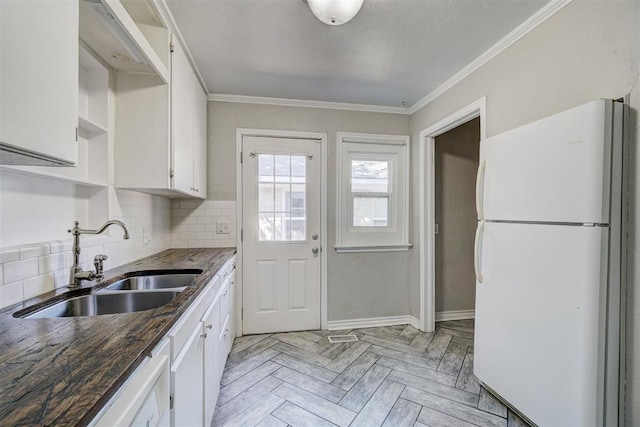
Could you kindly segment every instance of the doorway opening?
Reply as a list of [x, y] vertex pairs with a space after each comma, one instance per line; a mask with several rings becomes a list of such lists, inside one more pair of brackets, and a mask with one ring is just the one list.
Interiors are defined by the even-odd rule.
[[420, 182], [419, 201], [420, 216], [419, 220], [420, 226], [420, 325], [421, 331], [435, 331], [436, 311], [435, 291], [436, 275], [435, 237], [436, 225], [435, 216], [436, 194], [435, 157], [436, 138], [457, 127], [477, 118], [479, 119], [479, 140], [486, 138], [486, 96], [453, 113], [420, 132], [419, 139], [420, 154], [419, 161]]
[[475, 203], [475, 180], [479, 162], [480, 119], [477, 117], [436, 137], [434, 153], [435, 194], [434, 212], [435, 228], [434, 244], [435, 254], [434, 270], [435, 276], [435, 320], [440, 321], [470, 319], [475, 317], [475, 301], [474, 238], [477, 222]]

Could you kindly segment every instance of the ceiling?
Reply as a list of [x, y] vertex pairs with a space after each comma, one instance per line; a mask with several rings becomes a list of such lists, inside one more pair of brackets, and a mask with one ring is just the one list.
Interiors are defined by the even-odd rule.
[[303, 0], [166, 0], [171, 12], [210, 93], [376, 105], [394, 107], [410, 107], [479, 56], [545, 5], [549, 0], [365, 0], [359, 14], [350, 22], [342, 26], [328, 26], [317, 20]]

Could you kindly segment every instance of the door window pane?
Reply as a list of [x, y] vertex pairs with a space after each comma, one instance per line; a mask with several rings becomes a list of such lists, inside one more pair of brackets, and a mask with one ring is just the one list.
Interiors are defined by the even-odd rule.
[[353, 226], [358, 227], [386, 227], [388, 224], [388, 214], [389, 196], [378, 197], [380, 196], [355, 196], [353, 199]]
[[258, 195], [259, 206], [258, 208], [260, 212], [274, 212], [274, 198], [275, 194], [274, 191], [274, 187], [272, 183], [266, 183], [260, 182], [258, 185], [259, 194]]
[[258, 222], [259, 240], [264, 241], [273, 240], [274, 232], [274, 219], [272, 214], [266, 213], [260, 213], [259, 215]]
[[259, 190], [258, 201], [259, 241], [306, 241], [306, 155], [260, 154], [258, 159], [259, 177], [258, 186]]
[[269, 155], [259, 154], [258, 157], [258, 174], [259, 182], [273, 182], [274, 178], [274, 155]]
[[360, 160], [351, 160], [351, 192], [388, 192], [389, 184], [388, 174], [389, 172], [389, 161]]

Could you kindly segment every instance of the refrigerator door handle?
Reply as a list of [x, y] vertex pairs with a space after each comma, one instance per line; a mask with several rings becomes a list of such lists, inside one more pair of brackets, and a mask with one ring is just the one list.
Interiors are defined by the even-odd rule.
[[476, 208], [479, 221], [484, 219], [484, 211], [483, 213], [484, 203], [483, 199], [484, 197], [484, 180], [486, 168], [486, 159], [484, 159], [478, 169], [476, 183]]
[[479, 284], [483, 284], [483, 278], [480, 266], [482, 259], [482, 255], [481, 251], [482, 247], [482, 241], [484, 230], [484, 222], [480, 221], [477, 228], [475, 236], [474, 255], [474, 268], [476, 279]]

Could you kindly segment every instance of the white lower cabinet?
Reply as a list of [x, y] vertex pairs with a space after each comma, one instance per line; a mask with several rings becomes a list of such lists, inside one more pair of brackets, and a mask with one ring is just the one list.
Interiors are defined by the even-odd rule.
[[[221, 375], [234, 338], [231, 325], [235, 323], [231, 308], [235, 299], [233, 294], [235, 287], [230, 284], [235, 272], [235, 256], [221, 268], [187, 313], [181, 317], [169, 333], [172, 342], [171, 393], [172, 399], [171, 426], [210, 426], [212, 421], [220, 387]], [[190, 330], [189, 338], [185, 340], [187, 334], [185, 330]]]
[[218, 362], [221, 358], [222, 350], [219, 344], [219, 337], [220, 331], [219, 316], [220, 308], [219, 299], [216, 299], [205, 314], [202, 320], [202, 324], [204, 332], [204, 367], [203, 371], [204, 381], [204, 417], [205, 425], [210, 425], [212, 420], [215, 407], [217, 400], [220, 387], [221, 374]]
[[219, 392], [221, 376], [235, 336], [235, 257], [232, 257], [219, 271], [156, 347], [150, 355], [89, 425], [94, 426], [122, 425], [153, 427], [162, 426], [211, 426]]
[[203, 375], [204, 357], [204, 343], [202, 325], [198, 324], [192, 333], [184, 347], [171, 366], [172, 400], [173, 406], [171, 414], [171, 426], [200, 426], [204, 425], [202, 406], [204, 399], [204, 379]]
[[169, 351], [164, 351], [168, 340], [164, 339], [152, 353], [151, 357], [146, 358], [142, 364], [110, 400], [89, 425], [99, 427], [124, 426], [167, 427], [171, 424], [169, 419], [170, 391]]

